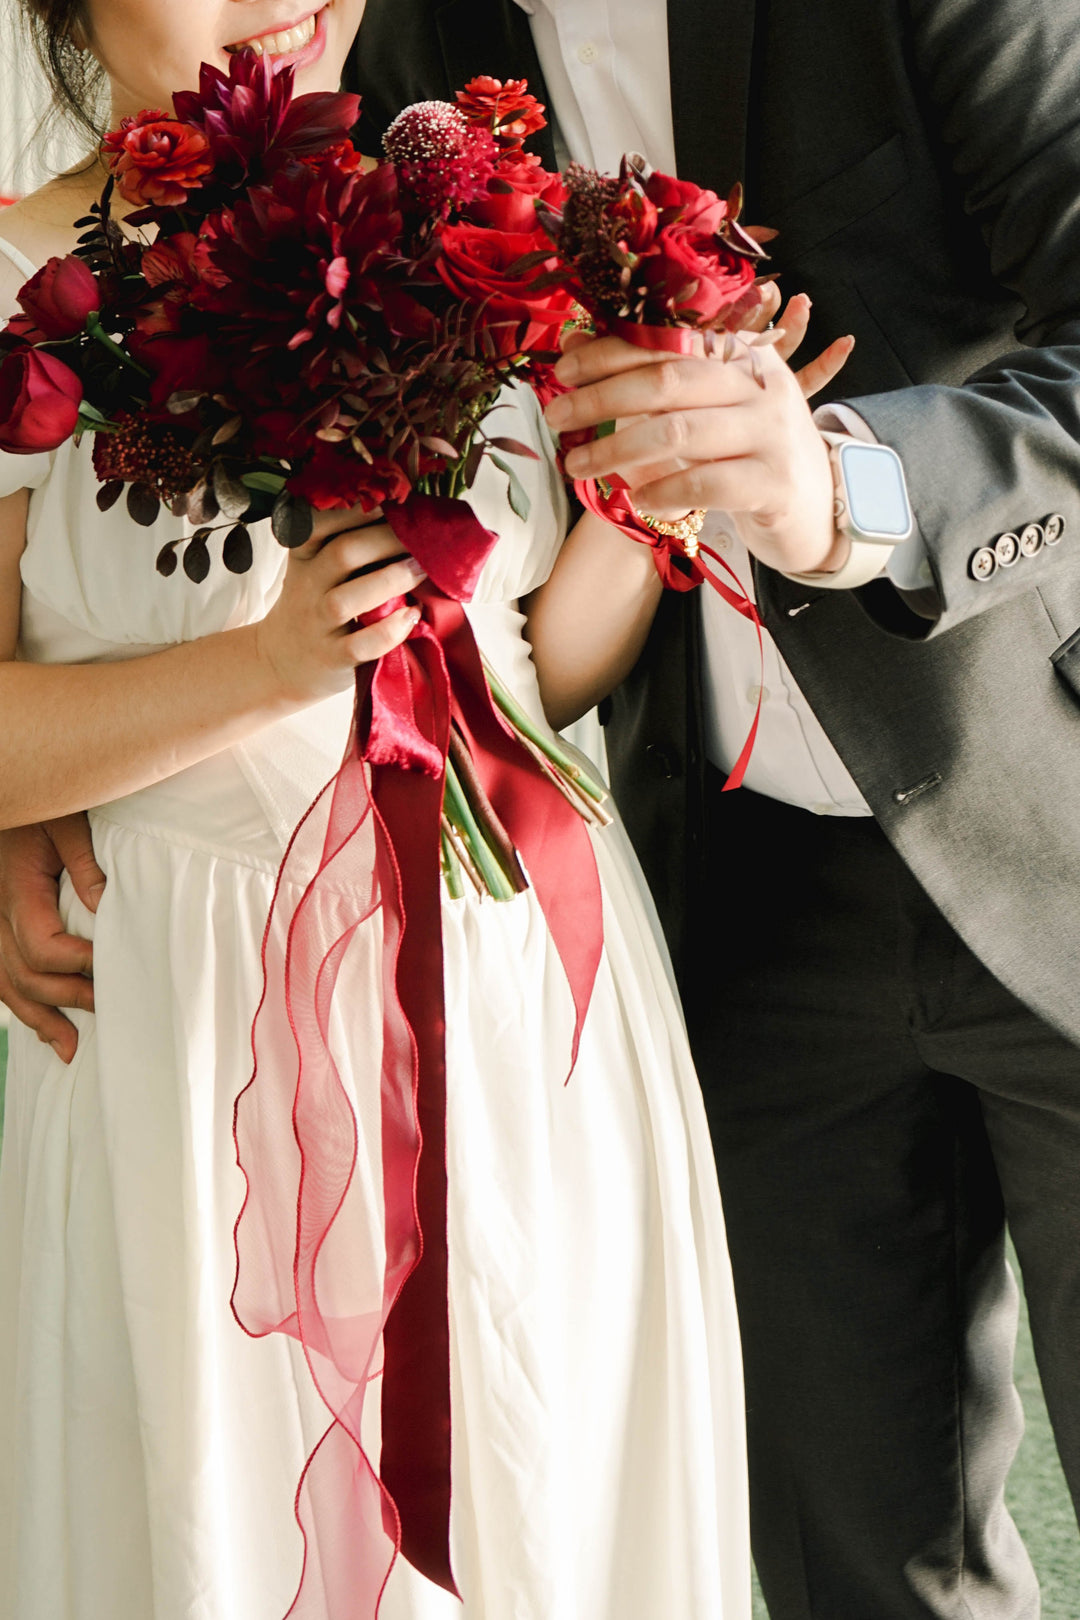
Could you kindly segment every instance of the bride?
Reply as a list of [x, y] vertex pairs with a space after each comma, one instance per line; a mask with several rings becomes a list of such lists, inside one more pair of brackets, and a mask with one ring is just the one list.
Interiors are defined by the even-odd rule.
[[[99, 512], [88, 448], [68, 444], [53, 455], [0, 456], [0, 825], [11, 828], [87, 806], [107, 887], [93, 916], [64, 883], [64, 924], [95, 942], [96, 1013], [80, 1015], [73, 1063], [13, 1028], [0, 1185], [0, 1612], [18, 1620], [280, 1620], [296, 1595], [306, 1548], [293, 1511], [298, 1479], [327, 1422], [302, 1355], [287, 1337], [248, 1338], [232, 1316], [233, 1226], [245, 1193], [233, 1146], [232, 1109], [250, 1069], [250, 1030], [261, 988], [260, 942], [289, 833], [338, 765], [349, 729], [354, 671], [408, 636], [415, 608], [357, 630], [353, 621], [415, 586], [420, 572], [382, 523], [364, 523], [287, 555], [265, 534], [246, 577], [216, 568], [201, 586], [155, 573], [153, 557], [182, 527], [166, 514], [149, 534], [122, 511]], [[574, 1013], [561, 966], [531, 891], [506, 904], [444, 897], [453, 1449], [452, 1553], [462, 1604], [399, 1559], [383, 1593], [383, 1620], [657, 1620], [748, 1620], [750, 1589], [739, 1350], [720, 1203], [701, 1103], [654, 914], [626, 840], [617, 826], [592, 834], [604, 893], [605, 954], [572, 1082], [564, 1084]], [[536, 401], [520, 389], [500, 398], [497, 431], [535, 444], [529, 523], [511, 514], [497, 472], [488, 466], [471, 494], [481, 520], [501, 535], [468, 613], [486, 658], [538, 724], [567, 723], [618, 681], [637, 655], [659, 594], [649, 552], [588, 517], [567, 536], [567, 501]], [[297, 66], [298, 91], [336, 88], [364, 0], [335, 0], [297, 23], [273, 0], [25, 0], [52, 62], [100, 63], [112, 97], [111, 122], [167, 98], [244, 42]], [[104, 176], [92, 158], [2, 216], [0, 314], [46, 257], [67, 252]], [[336, 1055], [347, 1082], [369, 1068], [380, 997], [378, 918], [362, 934], [350, 1005], [339, 1005]], [[349, 1525], [309, 1522], [300, 1614], [313, 1620], [368, 1620], [333, 1588], [334, 1541]]]

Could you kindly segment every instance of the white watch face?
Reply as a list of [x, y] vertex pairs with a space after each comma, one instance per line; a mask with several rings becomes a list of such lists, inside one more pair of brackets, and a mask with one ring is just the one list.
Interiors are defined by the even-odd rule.
[[847, 496], [851, 526], [857, 537], [894, 544], [907, 538], [912, 531], [912, 519], [902, 464], [894, 451], [888, 446], [848, 443], [841, 448], [841, 464]]

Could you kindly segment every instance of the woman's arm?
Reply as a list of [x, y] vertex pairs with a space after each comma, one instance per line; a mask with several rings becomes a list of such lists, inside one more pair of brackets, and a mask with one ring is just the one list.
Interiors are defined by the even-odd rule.
[[255, 730], [350, 686], [355, 666], [378, 657], [407, 638], [419, 611], [407, 606], [369, 627], [352, 629], [353, 621], [412, 589], [423, 576], [411, 559], [387, 562], [401, 553], [400, 544], [386, 526], [350, 530], [324, 542], [316, 538], [291, 554], [281, 595], [262, 623], [219, 633], [129, 661], [77, 666], [44, 666], [15, 661], [19, 610], [19, 561], [25, 542], [27, 495], [23, 491], [0, 502], [0, 825], [3, 829], [46, 820], [138, 790], [230, 746]]
[[616, 528], [587, 513], [569, 534], [549, 579], [523, 602], [543, 706], [550, 722], [558, 730], [579, 718], [616, 687], [629, 674], [643, 648], [663, 590], [649, 547], [622, 535]]

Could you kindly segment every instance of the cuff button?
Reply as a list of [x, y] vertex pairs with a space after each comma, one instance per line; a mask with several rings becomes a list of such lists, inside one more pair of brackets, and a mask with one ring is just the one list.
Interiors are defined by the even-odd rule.
[[989, 580], [996, 571], [998, 566], [998, 559], [993, 548], [984, 547], [972, 554], [969, 563], [970, 572], [975, 581], [984, 582]]
[[1062, 514], [1056, 513], [1048, 516], [1044, 519], [1042, 525], [1045, 538], [1045, 543], [1049, 546], [1053, 546], [1059, 543], [1065, 531], [1066, 521]]
[[993, 550], [999, 567], [1010, 568], [1017, 562], [1022, 548], [1022, 538], [1011, 532], [1006, 532], [998, 537], [994, 545]]
[[1043, 526], [1037, 523], [1033, 523], [1026, 526], [1020, 534], [1020, 552], [1027, 558], [1036, 556], [1042, 549], [1045, 542], [1045, 532]]

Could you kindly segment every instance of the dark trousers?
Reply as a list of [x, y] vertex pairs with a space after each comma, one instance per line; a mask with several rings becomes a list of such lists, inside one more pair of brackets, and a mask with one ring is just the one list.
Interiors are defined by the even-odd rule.
[[821, 818], [742, 791], [721, 796], [717, 775], [709, 785], [707, 924], [698, 930], [687, 1009], [717, 1154], [744, 1342], [755, 1557], [772, 1620], [1037, 1620], [1039, 1595], [1029, 1561], [1001, 1497], [1023, 1424], [1011, 1375], [1018, 1297], [1003, 1255], [1006, 1217], [1022, 1267], [1040, 1373], [1073, 1501], [1080, 1506], [1080, 1051], [1018, 1002], [968, 951], [870, 819]]

